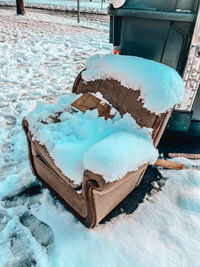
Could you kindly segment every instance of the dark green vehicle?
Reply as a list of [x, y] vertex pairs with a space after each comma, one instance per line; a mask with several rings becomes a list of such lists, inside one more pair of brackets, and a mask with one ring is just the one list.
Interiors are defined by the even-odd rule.
[[167, 126], [166, 136], [200, 136], [200, 44], [200, 0], [121, 0], [113, 0], [109, 7], [110, 23], [110, 42], [113, 44], [115, 53], [123, 55], [132, 55], [154, 60], [165, 64], [177, 70], [184, 80], [186, 88], [185, 98], [181, 104], [176, 106]]

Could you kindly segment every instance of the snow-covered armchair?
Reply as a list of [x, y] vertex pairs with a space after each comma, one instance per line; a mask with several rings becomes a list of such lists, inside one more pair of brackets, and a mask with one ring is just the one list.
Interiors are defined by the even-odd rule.
[[[148, 128], [152, 129], [151, 135], [153, 146], [157, 146], [162, 135], [174, 105], [180, 101], [184, 93], [184, 87], [181, 79], [175, 71], [161, 64], [152, 61], [131, 57], [115, 56], [109, 55], [102, 58], [95, 58], [88, 62], [86, 69], [81, 72], [77, 77], [73, 86], [72, 93], [77, 94], [83, 94], [87, 92], [96, 93], [101, 93], [111, 106], [118, 110], [121, 115], [128, 113], [132, 116], [138, 125], [143, 129]], [[140, 182], [148, 165], [151, 160], [145, 161], [133, 171], [130, 170], [116, 180], [109, 181], [100, 173], [94, 172], [95, 168], [84, 168], [82, 181], [79, 184], [65, 175], [57, 165], [45, 145], [37, 139], [32, 131], [33, 126], [30, 127], [30, 122], [27, 116], [23, 121], [23, 128], [27, 137], [29, 152], [29, 159], [32, 170], [35, 176], [56, 195], [65, 206], [84, 224], [90, 228], [95, 226], [135, 188]], [[61, 112], [57, 116], [53, 118], [53, 123], [59, 123]], [[140, 154], [141, 159], [145, 149], [137, 149], [136, 154]], [[98, 165], [98, 161], [94, 164]]]

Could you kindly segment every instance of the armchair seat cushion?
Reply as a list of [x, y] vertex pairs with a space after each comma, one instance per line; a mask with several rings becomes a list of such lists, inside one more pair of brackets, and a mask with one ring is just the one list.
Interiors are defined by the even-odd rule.
[[146, 134], [146, 135], [140, 131], [131, 132], [125, 131], [119, 131], [119, 132], [112, 134], [100, 141], [93, 145], [86, 153], [83, 158], [83, 164], [84, 168], [90, 170], [95, 173], [102, 175], [104, 179], [108, 182], [112, 182], [118, 179], [122, 178], [129, 172], [138, 170], [138, 168], [145, 164], [154, 164], [158, 157], [158, 151], [153, 145], [152, 139]]

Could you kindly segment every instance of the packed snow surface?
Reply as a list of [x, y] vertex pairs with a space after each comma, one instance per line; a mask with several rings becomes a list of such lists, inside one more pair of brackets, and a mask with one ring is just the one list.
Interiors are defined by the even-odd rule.
[[[83, 67], [87, 57], [99, 51], [103, 53], [110, 53], [112, 49], [108, 42], [108, 25], [93, 21], [84, 20], [85, 24], [77, 25], [76, 19], [29, 12], [26, 16], [16, 16], [14, 11], [0, 9], [0, 108], [0, 267], [20, 266], [55, 267], [103, 267], [114, 267], [118, 266], [131, 267], [178, 267], [199, 267], [200, 257], [199, 251], [200, 237], [200, 201], [199, 197], [200, 187], [200, 171], [191, 168], [200, 168], [200, 160], [184, 160], [180, 158], [176, 160], [183, 163], [188, 169], [180, 171], [166, 170], [159, 170], [161, 174], [155, 173], [155, 179], [162, 174], [160, 179], [151, 184], [155, 188], [147, 195], [134, 213], [127, 215], [126, 201], [120, 204], [113, 214], [117, 211], [121, 214], [110, 221], [99, 225], [94, 229], [87, 229], [52, 196], [46, 188], [42, 186], [32, 174], [28, 163], [26, 139], [21, 127], [21, 121], [35, 106], [38, 101], [45, 100], [49, 102], [58, 95], [64, 95], [70, 91], [73, 81], [77, 74]], [[127, 200], [130, 206], [134, 205], [137, 192], [142, 193], [136, 189]], [[147, 175], [143, 181], [146, 187]]]
[[[69, 178], [77, 184], [82, 183], [83, 173], [84, 169], [88, 169], [103, 176], [107, 182], [111, 182], [121, 178], [131, 171], [134, 171], [144, 164], [149, 163], [154, 163], [158, 156], [158, 151], [154, 148], [151, 136], [151, 129], [142, 129], [129, 114], [125, 114], [122, 119], [119, 113], [116, 113], [115, 118], [106, 120], [102, 117], [98, 117], [97, 109], [92, 111], [88, 110], [84, 115], [82, 112], [74, 112], [70, 111], [70, 104], [79, 97], [74, 94], [64, 97], [60, 97], [57, 103], [53, 104], [46, 104], [38, 103], [35, 109], [27, 117], [30, 129], [34, 139], [38, 140], [43, 145], [45, 145], [50, 155], [53, 159], [57, 167]], [[56, 112], [63, 112], [59, 118], [62, 122], [54, 123], [50, 118], [56, 116]], [[48, 121], [48, 124], [43, 123]]]
[[184, 83], [182, 79], [178, 73], [173, 69], [163, 64], [150, 60], [142, 58], [130, 56], [108, 55], [102, 56], [97, 55], [91, 57], [87, 60], [86, 69], [82, 74], [83, 79], [86, 81], [92, 81], [98, 79], [113, 79], [118, 81], [124, 86], [132, 89], [141, 91], [141, 98], [143, 99], [144, 105], [147, 109], [154, 113], [159, 114], [164, 112], [171, 108], [176, 104], [180, 103], [183, 99], [185, 90]]

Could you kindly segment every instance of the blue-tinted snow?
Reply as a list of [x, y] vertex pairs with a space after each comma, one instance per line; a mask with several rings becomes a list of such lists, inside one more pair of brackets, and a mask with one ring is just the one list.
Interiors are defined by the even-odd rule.
[[[98, 51], [105, 53], [111, 53], [111, 47], [108, 43], [108, 30], [102, 33], [99, 22], [94, 31], [95, 25], [93, 21], [93, 30], [77, 26], [75, 19], [72, 32], [71, 22], [65, 18], [61, 19], [65, 25], [56, 22], [56, 15], [51, 16], [29, 12], [26, 17], [17, 17], [13, 11], [0, 9], [0, 61], [4, 62], [0, 67], [0, 191], [4, 193], [0, 195], [0, 267], [10, 266], [69, 267], [92, 267], [114, 267], [119, 266], [130, 267], [134, 266], [145, 267], [153, 266], [172, 267], [198, 267], [200, 260], [199, 248], [200, 240], [200, 214], [199, 209], [200, 171], [191, 169], [179, 171], [166, 170], [161, 172], [168, 180], [160, 192], [151, 193], [133, 214], [128, 215], [122, 214], [111, 221], [92, 230], [88, 230], [51, 195], [48, 190], [38, 184], [30, 169], [28, 162], [26, 140], [21, 128], [21, 119], [34, 108], [37, 100], [51, 101], [58, 95], [66, 94], [66, 86], [68, 93], [76, 75], [83, 66], [86, 58]], [[200, 165], [200, 161], [178, 159], [189, 168]], [[33, 52], [35, 46], [38, 53]]]
[[[46, 146], [49, 153], [58, 168], [69, 178], [77, 184], [82, 183], [83, 171], [86, 169], [90, 170], [103, 176], [108, 183], [124, 177], [129, 172], [137, 170], [141, 166], [147, 163], [154, 164], [158, 156], [158, 151], [154, 148], [151, 136], [151, 129], [142, 129], [128, 113], [121, 117], [118, 112], [113, 119], [109, 119], [105, 121], [104, 117], [99, 118], [97, 110], [92, 111], [88, 110], [85, 114], [70, 111], [70, 104], [79, 96], [72, 94], [68, 96], [59, 98], [57, 103], [53, 104], [46, 104], [38, 103], [35, 109], [27, 117], [28, 122], [34, 139], [38, 140], [42, 144]], [[60, 110], [64, 113], [59, 117], [62, 121], [55, 124], [49, 117], [55, 117]], [[44, 121], [49, 123], [44, 125]]]
[[163, 64], [150, 60], [142, 58], [130, 56], [108, 55], [102, 56], [96, 55], [98, 56], [93, 56], [87, 60], [86, 69], [82, 74], [83, 79], [87, 81], [98, 79], [113, 79], [118, 81], [124, 86], [130, 88], [134, 90], [140, 90], [142, 99], [146, 108], [152, 112], [159, 114], [164, 112], [171, 108], [176, 104], [180, 103], [183, 99], [185, 90], [184, 83], [180, 75], [173, 69]]

